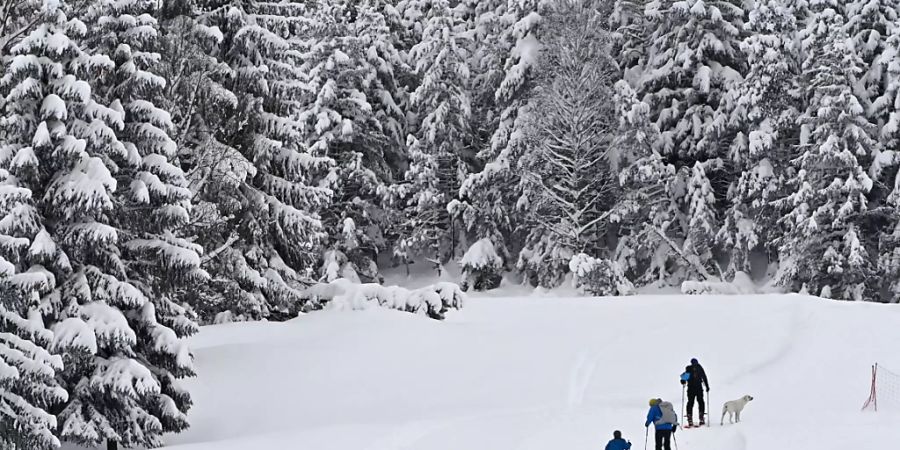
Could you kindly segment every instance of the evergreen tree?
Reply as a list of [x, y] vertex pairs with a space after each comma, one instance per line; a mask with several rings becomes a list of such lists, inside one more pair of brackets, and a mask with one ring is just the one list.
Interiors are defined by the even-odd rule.
[[658, 132], [651, 120], [649, 105], [639, 100], [636, 93], [625, 80], [615, 83], [616, 93], [615, 103], [620, 120], [616, 145], [620, 152], [620, 167], [619, 182], [623, 193], [616, 207], [619, 229], [619, 238], [615, 255], [616, 262], [640, 285], [655, 283], [666, 283], [685, 266], [681, 245], [675, 242], [679, 239], [680, 210], [677, 203], [675, 169], [673, 165], [667, 163], [654, 147]]
[[536, 1], [496, 1], [479, 3], [482, 8], [488, 3], [493, 7], [480, 10], [474, 25], [477, 42], [474, 65], [476, 72], [474, 78], [475, 120], [486, 139], [479, 140], [480, 147], [476, 157], [482, 170], [471, 173], [462, 184], [459, 192], [460, 202], [452, 205], [453, 213], [462, 218], [467, 231], [477, 239], [489, 239], [498, 253], [507, 262], [520, 246], [514, 236], [517, 219], [515, 207], [519, 195], [520, 175], [517, 169], [518, 162], [525, 148], [524, 139], [528, 105], [538, 58], [539, 41], [538, 35], [541, 22], [542, 4]]
[[842, 4], [843, 15], [846, 19], [845, 29], [853, 44], [854, 49], [862, 60], [865, 70], [860, 76], [858, 87], [856, 94], [869, 114], [874, 124], [883, 119], [872, 115], [872, 102], [881, 95], [884, 86], [883, 82], [886, 67], [878, 63], [882, 55], [887, 49], [887, 40], [894, 32], [900, 18], [900, 0], [852, 0]]
[[648, 21], [644, 14], [645, 7], [649, 0], [615, 0], [612, 13], [609, 20], [611, 28], [615, 31], [613, 35], [614, 54], [623, 70], [623, 78], [631, 83], [636, 85], [639, 81], [640, 72], [646, 60], [647, 41], [649, 32]]
[[0, 9], [0, 58], [5, 59], [10, 52], [11, 47], [15, 45], [22, 37], [28, 35], [40, 21], [40, 16], [39, 12], [42, 10], [43, 0], [22, 0], [15, 2], [6, 2]]
[[859, 235], [861, 218], [868, 208], [867, 194], [874, 184], [864, 168], [877, 148], [872, 126], [866, 119], [863, 108], [853, 90], [855, 81], [863, 71], [863, 63], [847, 39], [843, 17], [827, 4], [816, 8], [804, 34], [803, 42], [807, 55], [803, 65], [803, 79], [811, 94], [800, 120], [807, 135], [800, 143], [800, 155], [795, 161], [798, 172], [796, 190], [781, 201], [789, 212], [779, 221], [787, 229], [780, 246], [781, 265], [779, 279], [782, 284], [797, 289], [805, 285], [812, 293], [854, 300], [872, 298], [874, 267], [867, 247]]
[[[70, 429], [62, 437], [89, 444], [96, 444], [99, 437], [130, 447], [136, 445], [155, 446], [161, 443], [161, 433], [187, 429], [186, 413], [191, 404], [190, 396], [178, 383], [177, 379], [194, 375], [192, 362], [182, 339], [196, 332], [196, 325], [188, 318], [181, 304], [185, 284], [205, 280], [205, 274], [199, 270], [201, 248], [180, 238], [174, 232], [189, 222], [191, 192], [177, 160], [177, 145], [168, 134], [173, 130], [170, 113], [158, 107], [166, 81], [156, 73], [159, 60], [158, 44], [157, 1], [120, 2], [105, 0], [95, 2], [86, 14], [90, 31], [86, 44], [93, 53], [110, 55], [114, 64], [110, 74], [94, 83], [95, 97], [104, 104], [116, 105], [120, 113], [109, 125], [125, 152], [114, 173], [118, 189], [114, 199], [116, 210], [111, 222], [119, 230], [121, 271], [117, 276], [128, 280], [144, 296], [139, 315], [125, 315], [136, 339], [135, 352], [158, 386], [148, 386], [148, 394], [128, 395], [107, 412], [90, 403], [107, 394], [107, 388], [86, 387], [79, 382], [72, 394], [77, 397], [63, 413], [70, 426], [86, 419], [98, 430]], [[96, 371], [106, 365], [122, 367], [120, 362], [96, 361], [79, 369]], [[105, 429], [111, 425], [115, 435]], [[99, 410], [104, 417], [94, 417]]]
[[220, 28], [199, 22], [204, 18], [198, 2], [187, 0], [180, 2], [164, 2], [161, 14], [161, 53], [160, 74], [167, 80], [162, 101], [163, 108], [171, 112], [174, 131], [171, 135], [178, 148], [180, 162], [186, 173], [194, 204], [188, 229], [197, 241], [210, 249], [203, 258], [203, 267], [213, 275], [207, 282], [196, 285], [189, 293], [189, 303], [202, 321], [209, 321], [216, 313], [228, 311], [245, 318], [261, 318], [266, 307], [265, 299], [257, 288], [262, 277], [250, 277], [246, 262], [237, 251], [240, 241], [238, 222], [242, 208], [250, 207], [240, 188], [245, 188], [256, 171], [253, 162], [232, 145], [234, 135], [230, 132], [246, 117], [233, 114], [239, 100], [229, 83], [234, 72], [219, 58], [224, 36]]
[[688, 211], [687, 239], [684, 244], [685, 253], [693, 260], [692, 267], [703, 268], [698, 275], [708, 278], [714, 266], [713, 244], [716, 232], [718, 230], [714, 194], [705, 170], [703, 164], [697, 162], [692, 169], [690, 180], [687, 185]]
[[617, 67], [610, 54], [610, 39], [602, 27], [599, 15], [588, 2], [572, 1], [566, 2], [551, 14], [546, 32], [540, 84], [537, 91], [528, 148], [520, 164], [523, 169], [523, 198], [520, 202], [529, 230], [518, 264], [528, 280], [543, 287], [557, 287], [568, 270], [571, 258], [580, 252], [602, 257], [610, 253], [605, 241], [617, 190], [617, 183], [610, 162], [611, 146], [618, 124], [615, 118], [612, 88], [617, 76]]
[[463, 153], [467, 146], [470, 133], [471, 100], [469, 96], [469, 53], [471, 42], [462, 32], [461, 20], [453, 15], [446, 0], [435, 0], [424, 19], [425, 23], [422, 40], [411, 49], [410, 56], [420, 80], [419, 85], [411, 95], [412, 112], [419, 120], [416, 133], [408, 139], [410, 164], [405, 176], [406, 182], [395, 190], [402, 203], [406, 218], [400, 227], [402, 238], [395, 244], [394, 255], [407, 262], [416, 255], [426, 256], [436, 264], [444, 263], [454, 255], [459, 237], [458, 229], [448, 211], [448, 205], [455, 196], [467, 171]]
[[[88, 446], [101, 443], [158, 446], [163, 432], [185, 429], [190, 397], [175, 380], [192, 374], [191, 357], [182, 338], [196, 329], [173, 299], [175, 287], [192, 279], [200, 265], [196, 249], [173, 236], [172, 229], [187, 220], [189, 199], [180, 170], [168, 161], [176, 149], [166, 133], [168, 115], [148, 102], [163, 81], [148, 70], [156, 56], [146, 50], [155, 37], [155, 21], [149, 13], [156, 2], [138, 3], [94, 2], [82, 15], [91, 26], [70, 15], [77, 10], [65, 2], [46, 3], [38, 28], [13, 48], [13, 60], [1, 82], [8, 92], [3, 121], [7, 145], [3, 162], [9, 192], [16, 192], [4, 220], [18, 224], [7, 233], [29, 246], [7, 248], [4, 258], [17, 263], [11, 279], [25, 295], [41, 295], [40, 309], [55, 331], [54, 349], [65, 352], [65, 368], [57, 375], [70, 395], [59, 415], [59, 436]], [[16, 283], [20, 273], [29, 275]]]
[[436, 0], [397, 0], [395, 9], [400, 20], [399, 40], [402, 51], [406, 54], [416, 45], [422, 41], [423, 35], [426, 25], [428, 15]]
[[898, 88], [900, 84], [900, 26], [898, 26], [900, 3], [892, 0], [855, 1], [847, 6], [848, 14], [855, 13], [849, 17], [847, 28], [853, 39], [856, 50], [861, 56], [867, 71], [857, 83], [857, 91], [866, 109], [868, 120], [878, 126], [880, 147], [873, 156], [869, 173], [874, 183], [872, 192], [869, 196], [874, 203], [872, 210], [881, 210], [878, 226], [870, 231], [885, 236], [890, 235], [895, 224], [893, 199], [897, 194], [897, 174], [900, 167], [900, 154], [896, 152], [900, 115], [898, 111]]
[[[5, 220], [0, 221], [0, 447], [45, 449], [59, 447], [60, 442], [56, 435], [57, 420], [51, 413], [68, 398], [68, 393], [57, 383], [56, 374], [63, 368], [62, 357], [51, 352], [54, 334], [46, 327], [38, 311], [39, 299], [34, 293], [37, 287], [49, 288], [43, 277], [31, 278], [31, 274], [38, 273], [38, 266], [31, 272], [28, 257], [30, 248], [39, 249], [29, 237], [35, 235], [39, 224], [28, 219], [33, 217], [34, 211], [28, 207], [32, 193], [26, 188], [19, 187], [17, 179], [4, 169], [0, 169], [0, 214]], [[22, 62], [23, 58], [7, 57], [15, 46], [28, 36], [49, 11], [45, 11], [40, 0], [7, 3], [0, 11], [0, 77], [0, 106], [17, 99], [9, 90], [12, 80], [6, 76], [12, 62]], [[0, 158], [6, 161], [20, 150], [14, 139], [18, 125], [5, 120], [0, 122]]]
[[647, 63], [639, 84], [639, 93], [652, 108], [652, 117], [660, 131], [657, 147], [663, 155], [670, 155], [682, 164], [691, 167], [695, 161], [723, 156], [718, 144], [722, 134], [721, 123], [717, 122], [721, 99], [733, 83], [740, 82], [744, 64], [739, 47], [743, 13], [740, 0], [705, 1], [701, 0], [674, 1], [670, 0], [652, 0], [646, 6], [645, 15], [653, 32], [649, 37]]
[[[723, 0], [711, 2], [700, 0], [675, 1], [669, 0], [652, 0], [645, 5], [645, 17], [652, 31], [649, 35], [646, 62], [637, 84], [639, 93], [651, 109], [651, 116], [659, 131], [656, 149], [675, 165], [678, 188], [674, 191], [681, 213], [677, 215], [678, 221], [668, 225], [666, 234], [671, 234], [679, 259], [692, 261], [681, 265], [684, 270], [679, 276], [707, 278], [712, 261], [696, 261], [688, 255], [692, 250], [683, 246], [692, 243], [690, 225], [696, 204], [689, 198], [687, 186], [707, 183], [712, 189], [715, 202], [726, 197], [731, 171], [724, 161], [733, 132], [728, 126], [728, 94], [741, 83], [745, 64], [740, 48], [744, 11], [739, 0]], [[704, 166], [701, 174], [693, 170], [698, 162]]]
[[[303, 284], [314, 280], [314, 271], [322, 254], [320, 245], [325, 236], [320, 213], [330, 202], [331, 190], [320, 183], [332, 165], [329, 155], [312, 152], [302, 145], [303, 123], [299, 121], [300, 105], [306, 94], [300, 54], [303, 39], [311, 34], [307, 8], [303, 3], [252, 1], [222, 5], [202, 14], [197, 35], [203, 39], [214, 36], [220, 43], [215, 53], [220, 63], [198, 77], [198, 84], [212, 91], [212, 99], [201, 99], [198, 106], [221, 109], [211, 116], [209, 125], [215, 127], [192, 136], [202, 152], [188, 162], [192, 175], [192, 186], [200, 200], [200, 216], [193, 220], [202, 245], [209, 250], [204, 267], [214, 280], [197, 292], [191, 300], [208, 321], [219, 311], [231, 311], [238, 317], [251, 319], [292, 317], [305, 303], [298, 290]], [[209, 76], [214, 83], [208, 86], [200, 84]], [[208, 69], [199, 63], [196, 68], [203, 71]]]
[[885, 212], [879, 216], [882, 224], [869, 232], [878, 233], [879, 251], [878, 267], [882, 280], [887, 280], [888, 287], [882, 291], [887, 296], [883, 299], [895, 303], [900, 301], [900, 284], [896, 281], [900, 275], [900, 224], [896, 212], [900, 205], [900, 172], [897, 167], [900, 163], [900, 153], [896, 151], [900, 126], [900, 54], [900, 27], [895, 27], [887, 41], [885, 51], [881, 54], [878, 62], [885, 70], [883, 95], [872, 104], [875, 115], [883, 120], [879, 135], [882, 145], [882, 151], [875, 156], [869, 173], [875, 182], [875, 190], [884, 192], [884, 196], [875, 195], [869, 196], [880, 202], [881, 208]]
[[460, 264], [462, 271], [462, 282], [461, 286], [464, 291], [469, 289], [470, 287], [477, 291], [481, 291], [493, 289], [499, 286], [502, 279], [503, 259], [497, 254], [491, 241], [485, 238], [478, 241], [469, 248], [460, 260]]
[[[0, 446], [8, 448], [50, 449], [60, 447], [60, 442], [56, 435], [57, 420], [51, 412], [67, 400], [68, 395], [55, 378], [56, 373], [62, 370], [62, 358], [50, 352], [53, 335], [44, 325], [33, 301], [24, 301], [35, 298], [20, 291], [11, 280], [5, 279], [0, 296]], [[2, 264], [9, 273], [13, 271], [12, 263], [4, 260]], [[7, 201], [10, 197], [4, 196], [3, 201]]]
[[785, 0], [771, 0], [759, 3], [750, 13], [747, 25], [748, 35], [742, 44], [742, 49], [747, 56], [749, 71], [743, 82], [731, 94], [728, 123], [736, 130], [736, 137], [732, 143], [730, 160], [737, 176], [732, 182], [729, 194], [730, 204], [724, 214], [724, 223], [717, 236], [718, 243], [731, 254], [726, 272], [730, 277], [737, 271], [751, 272], [754, 255], [766, 256], [769, 261], [777, 260], [777, 249], [773, 243], [780, 235], [776, 223], [779, 213], [774, 207], [774, 201], [783, 196], [788, 182], [795, 174], [790, 168], [793, 151], [797, 144], [798, 130], [796, 123], [800, 101], [799, 78], [800, 62], [799, 49], [795, 44], [797, 29], [794, 15]]
[[[378, 253], [387, 247], [386, 234], [393, 216], [385, 211], [382, 192], [394, 181], [396, 169], [404, 158], [403, 141], [406, 131], [406, 119], [395, 97], [402, 97], [402, 91], [395, 77], [395, 68], [400, 71], [406, 70], [405, 63], [392, 43], [391, 31], [383, 14], [381, 2], [365, 1], [349, 6], [321, 2], [314, 18], [317, 27], [315, 43], [303, 55], [304, 65], [300, 70], [307, 74], [309, 94], [307, 102], [300, 114], [300, 120], [304, 125], [303, 140], [313, 153], [329, 155], [337, 163], [335, 172], [330, 176], [333, 201], [324, 216], [325, 226], [333, 237], [328, 245], [329, 251], [347, 259], [354, 278], [370, 281], [380, 279], [376, 262]], [[346, 235], [352, 227], [354, 236]]]

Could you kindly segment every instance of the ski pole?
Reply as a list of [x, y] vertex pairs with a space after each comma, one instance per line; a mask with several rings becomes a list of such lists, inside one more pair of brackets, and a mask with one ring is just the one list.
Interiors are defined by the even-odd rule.
[[683, 383], [682, 398], [682, 418], [686, 417], [685, 414], [686, 410], [685, 409], [685, 391], [686, 387]]
[[649, 433], [649, 426], [645, 426], [645, 445], [644, 450], [647, 450], [648, 441]]
[[678, 450], [678, 446], [677, 441], [675, 430], [673, 429], [671, 436], [672, 436], [672, 439], [675, 445], [675, 450]]

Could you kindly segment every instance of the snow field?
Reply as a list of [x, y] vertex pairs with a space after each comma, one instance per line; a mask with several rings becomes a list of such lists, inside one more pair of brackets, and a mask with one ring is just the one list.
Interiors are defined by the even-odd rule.
[[[610, 439], [613, 429], [621, 429], [637, 450], [643, 447], [646, 400], [657, 395], [681, 407], [681, 388], [677, 378], [691, 357], [697, 357], [710, 375], [713, 427], [676, 433], [678, 449], [731, 450], [770, 450], [887, 449], [900, 440], [900, 415], [891, 412], [863, 413], [858, 410], [868, 394], [869, 365], [876, 360], [888, 367], [899, 367], [900, 309], [888, 305], [843, 303], [791, 295], [714, 297], [651, 296], [611, 299], [476, 298], [442, 322], [394, 311], [318, 312], [284, 323], [242, 323], [205, 327], [192, 343], [200, 376], [188, 383], [195, 400], [190, 430], [169, 440], [179, 450], [282, 448], [326, 450], [476, 450], [599, 449]], [[754, 395], [739, 425], [719, 427], [722, 403], [745, 394]]]

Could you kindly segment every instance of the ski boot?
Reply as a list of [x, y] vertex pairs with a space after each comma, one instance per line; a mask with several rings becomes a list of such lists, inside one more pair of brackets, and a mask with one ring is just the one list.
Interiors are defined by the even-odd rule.
[[687, 420], [687, 426], [684, 428], [690, 428], [694, 427], [693, 421], [692, 417], [688, 417]]

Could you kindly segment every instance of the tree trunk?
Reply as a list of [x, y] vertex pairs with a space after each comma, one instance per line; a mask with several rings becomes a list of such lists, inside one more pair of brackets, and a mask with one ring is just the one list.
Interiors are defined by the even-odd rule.
[[117, 450], [118, 448], [118, 443], [115, 441], [111, 440], [107, 440], [107, 450]]

